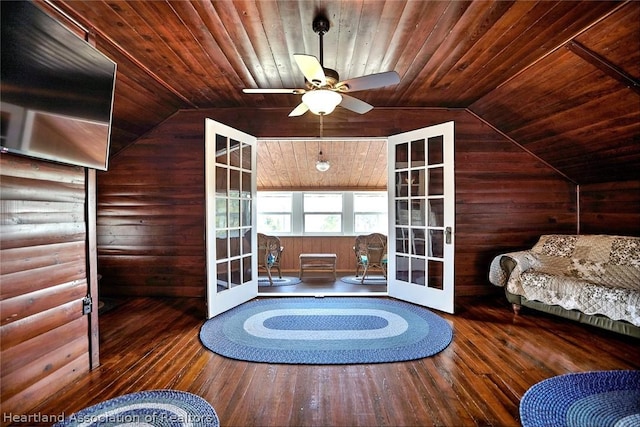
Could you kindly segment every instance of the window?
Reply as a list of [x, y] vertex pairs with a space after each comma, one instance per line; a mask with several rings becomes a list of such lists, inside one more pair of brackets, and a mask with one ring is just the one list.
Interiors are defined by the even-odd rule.
[[342, 232], [343, 197], [341, 193], [306, 193], [303, 195], [304, 233], [330, 233], [334, 234]]
[[292, 229], [292, 193], [272, 193], [262, 192], [257, 194], [257, 231], [263, 233], [291, 233]]
[[386, 191], [333, 192], [326, 191], [310, 192], [276, 192], [266, 191], [257, 193], [257, 231], [265, 234], [288, 235], [348, 235], [367, 234], [375, 232], [388, 234], [388, 199]]
[[388, 229], [388, 198], [386, 192], [370, 192], [366, 193], [353, 193], [354, 232], [360, 234], [376, 232], [386, 234]]

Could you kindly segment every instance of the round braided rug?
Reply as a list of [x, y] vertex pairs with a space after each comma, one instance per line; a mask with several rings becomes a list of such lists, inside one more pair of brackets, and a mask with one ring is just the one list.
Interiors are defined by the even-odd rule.
[[640, 426], [640, 371], [600, 371], [566, 374], [546, 379], [536, 384], [526, 391], [520, 403], [520, 416], [523, 427], [561, 426], [610, 426], [623, 427]]
[[81, 426], [102, 427], [129, 426], [180, 427], [179, 426], [220, 427], [218, 416], [212, 406], [205, 399], [193, 394], [175, 390], [149, 390], [120, 396], [86, 408], [67, 417], [62, 421], [54, 425], [54, 427], [77, 427]]
[[419, 359], [439, 353], [449, 345], [453, 337], [453, 330], [446, 320], [425, 308], [397, 300], [378, 298], [338, 297], [315, 298], [309, 297], [254, 299], [206, 321], [200, 329], [201, 344], [215, 353], [234, 359], [257, 362], [295, 364], [337, 364], [384, 363]]

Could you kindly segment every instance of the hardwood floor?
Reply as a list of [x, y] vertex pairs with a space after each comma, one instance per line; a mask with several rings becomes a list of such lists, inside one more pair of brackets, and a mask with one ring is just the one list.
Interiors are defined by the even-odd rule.
[[[386, 294], [387, 290], [387, 285], [371, 285], [351, 284], [343, 282], [340, 278], [344, 276], [352, 275], [354, 272], [338, 272], [338, 280], [334, 281], [332, 276], [320, 273], [314, 277], [312, 273], [309, 277], [305, 276], [303, 281], [297, 285], [283, 286], [258, 286], [259, 293], [264, 294], [291, 294], [320, 295], [343, 294]], [[297, 277], [297, 272], [293, 274], [285, 274], [289, 276]]]
[[223, 426], [471, 426], [478, 425], [519, 426], [518, 404], [525, 391], [534, 384], [548, 377], [571, 372], [617, 369], [640, 369], [640, 341], [530, 311], [514, 317], [504, 298], [466, 300], [458, 306], [456, 315], [440, 314], [452, 325], [455, 335], [450, 346], [436, 356], [411, 362], [336, 366], [286, 365], [242, 362], [221, 357], [203, 348], [197, 335], [204, 320], [204, 308], [202, 300], [189, 298], [160, 299], [146, 298], [127, 299], [100, 316], [100, 357], [102, 365], [76, 383], [51, 397], [32, 412], [43, 414], [70, 414], [85, 407], [122, 394], [149, 389], [170, 388], [192, 392], [203, 397], [213, 405]]

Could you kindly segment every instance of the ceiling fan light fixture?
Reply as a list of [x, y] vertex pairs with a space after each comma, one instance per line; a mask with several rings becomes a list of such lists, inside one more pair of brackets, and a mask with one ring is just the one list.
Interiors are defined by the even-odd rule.
[[308, 107], [311, 112], [317, 115], [327, 115], [333, 112], [335, 108], [342, 100], [342, 96], [338, 93], [331, 90], [323, 89], [319, 89], [307, 92], [302, 96], [302, 100]]

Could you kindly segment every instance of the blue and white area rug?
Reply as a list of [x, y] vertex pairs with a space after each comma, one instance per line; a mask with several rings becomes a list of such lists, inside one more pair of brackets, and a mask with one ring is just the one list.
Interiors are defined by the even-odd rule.
[[433, 355], [445, 349], [452, 340], [453, 332], [448, 322], [425, 308], [400, 301], [381, 298], [365, 298], [339, 297], [325, 298], [299, 297], [293, 298], [285, 297], [250, 301], [205, 322], [200, 331], [200, 339], [204, 346], [222, 356], [245, 361], [291, 364], [347, 364], [392, 362], [419, 359]]
[[536, 384], [526, 391], [520, 403], [520, 416], [523, 427], [571, 426], [600, 427], [610, 426], [623, 427], [640, 426], [640, 371], [616, 370], [614, 371], [599, 371], [567, 374], [549, 378]]
[[284, 276], [281, 278], [272, 276], [272, 285], [269, 281], [268, 277], [264, 277], [260, 276], [258, 279], [258, 286], [284, 286], [295, 285], [301, 283], [301, 280], [297, 277], [288, 276]]
[[350, 275], [352, 276], [345, 276], [340, 279], [343, 283], [354, 284], [361, 285], [359, 284], [368, 285], [387, 285], [387, 279], [382, 275], [368, 275], [365, 277], [364, 284], [362, 281], [362, 276]]
[[79, 426], [96, 427], [134, 426], [175, 427], [179, 426], [220, 427], [219, 419], [213, 407], [201, 397], [190, 393], [174, 390], [149, 390], [120, 396], [84, 409], [69, 416], [62, 421], [54, 425], [54, 427], [75, 427]]

